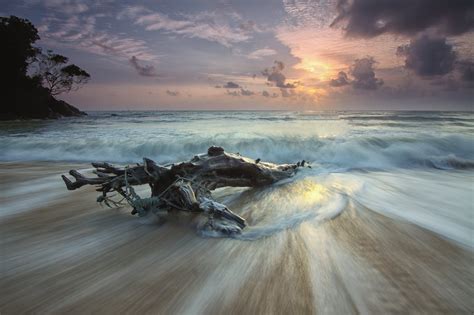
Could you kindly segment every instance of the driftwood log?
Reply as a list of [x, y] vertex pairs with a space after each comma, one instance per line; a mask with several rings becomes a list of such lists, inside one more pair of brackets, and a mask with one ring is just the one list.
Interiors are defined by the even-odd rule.
[[[211, 146], [206, 154], [195, 155], [190, 161], [164, 166], [157, 165], [154, 161], [144, 158], [142, 164], [120, 168], [108, 163], [91, 163], [95, 169], [96, 178], [87, 178], [74, 169], [68, 173], [76, 180], [72, 181], [62, 174], [67, 189], [74, 190], [86, 185], [97, 185], [97, 191], [103, 192], [97, 200], [108, 205], [122, 206], [124, 200], [133, 208], [132, 213], [144, 216], [151, 212], [160, 217], [177, 210], [204, 214], [208, 219], [204, 228], [228, 234], [240, 233], [247, 224], [244, 219], [230, 210], [224, 205], [212, 199], [211, 191], [223, 187], [258, 187], [270, 185], [280, 180], [291, 177], [296, 171], [298, 167], [305, 167], [305, 161], [294, 164], [276, 164], [264, 162], [244, 157], [239, 154], [225, 152], [223, 148]], [[151, 187], [151, 198], [142, 198], [134, 191], [133, 186], [147, 184]], [[112, 197], [117, 194], [121, 196], [122, 200], [118, 201]]]

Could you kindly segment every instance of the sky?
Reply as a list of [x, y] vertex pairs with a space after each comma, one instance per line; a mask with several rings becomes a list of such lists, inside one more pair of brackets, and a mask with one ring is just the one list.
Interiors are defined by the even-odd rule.
[[91, 80], [84, 87], [59, 97], [84, 110], [271, 110], [275, 109], [310, 110], [474, 110], [474, 1], [468, 0], [167, 0], [0, 0], [0, 16], [14, 15], [29, 19], [37, 28], [41, 38], [37, 45], [64, 55], [91, 74]]

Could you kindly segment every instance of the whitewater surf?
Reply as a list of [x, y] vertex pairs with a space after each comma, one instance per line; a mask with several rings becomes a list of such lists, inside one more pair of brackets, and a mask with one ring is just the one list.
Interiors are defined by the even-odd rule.
[[[0, 305], [5, 312], [21, 309], [27, 312], [86, 313], [106, 311], [191, 314], [202, 313], [369, 313], [406, 312], [465, 313], [473, 309], [473, 214], [474, 118], [473, 113], [409, 112], [96, 112], [89, 117], [55, 121], [1, 122], [0, 137], [2, 142], [0, 175], [1, 202], [0, 221], [2, 257], [2, 291]], [[186, 159], [214, 144], [221, 145], [228, 151], [277, 163], [286, 163], [304, 159], [311, 162], [312, 168], [300, 171], [293, 177], [271, 186], [257, 189], [235, 188], [220, 189], [214, 196], [247, 221], [248, 227], [239, 235], [232, 237], [199, 232], [195, 216], [171, 215], [166, 222], [156, 222], [152, 217], [138, 218], [131, 216], [129, 208], [111, 209], [100, 207], [94, 200], [97, 193], [92, 187], [68, 193], [60, 177], [68, 168], [90, 173], [90, 161], [107, 161], [123, 164], [140, 162], [144, 156], [163, 164]], [[150, 191], [144, 186], [140, 193]]]

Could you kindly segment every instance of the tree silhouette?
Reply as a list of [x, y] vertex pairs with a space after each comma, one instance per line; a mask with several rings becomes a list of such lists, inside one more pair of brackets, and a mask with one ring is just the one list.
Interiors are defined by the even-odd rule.
[[37, 29], [28, 20], [12, 16], [10, 17], [0, 17], [0, 37], [2, 45], [2, 49], [0, 49], [0, 62], [2, 70], [1, 75], [5, 80], [5, 82], [9, 82], [12, 84], [26, 76], [26, 72], [29, 64], [39, 51], [39, 49], [32, 46], [39, 38]]
[[[89, 80], [90, 76], [86, 71], [75, 65], [68, 63], [68, 58], [51, 52], [42, 53], [41, 49], [33, 46], [39, 38], [38, 31], [29, 20], [13, 16], [0, 18], [0, 120], [6, 119], [39, 118], [57, 118], [65, 116], [80, 116], [85, 114], [66, 102], [55, 99], [54, 95], [76, 89]], [[29, 76], [29, 65], [35, 65], [38, 70], [35, 76]]]
[[67, 57], [54, 53], [48, 49], [47, 53], [42, 53], [37, 55], [36, 59], [38, 66], [37, 76], [39, 76], [44, 86], [50, 91], [51, 95], [56, 95], [69, 92], [72, 90], [77, 90], [82, 85], [88, 82], [90, 76], [87, 72], [76, 65], [73, 64], [67, 65], [68, 61], [69, 61]]

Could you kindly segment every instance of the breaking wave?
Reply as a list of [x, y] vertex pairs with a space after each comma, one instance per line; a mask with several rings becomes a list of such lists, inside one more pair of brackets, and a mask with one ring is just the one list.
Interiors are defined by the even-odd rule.
[[375, 137], [331, 138], [265, 137], [243, 138], [228, 134], [218, 134], [211, 137], [184, 137], [171, 139], [150, 139], [136, 138], [124, 139], [107, 136], [100, 136], [81, 139], [27, 138], [20, 139], [12, 137], [3, 139], [0, 160], [6, 161], [11, 160], [78, 161], [85, 162], [104, 160], [119, 163], [139, 162], [145, 156], [163, 163], [189, 158], [198, 152], [205, 152], [210, 145], [219, 145], [231, 152], [238, 152], [248, 156], [282, 163], [305, 159], [317, 166], [346, 169], [414, 168], [419, 167], [446, 169], [462, 169], [474, 167], [474, 137], [459, 135], [452, 135], [441, 137], [428, 136], [415, 138], [401, 137]]
[[228, 151], [280, 163], [292, 162], [304, 159], [311, 162], [314, 168], [332, 171], [404, 168], [466, 169], [474, 167], [474, 141], [473, 128], [474, 116], [470, 113], [403, 112], [185, 112], [104, 112], [92, 113], [87, 117], [52, 121], [0, 122], [1, 161], [31, 160], [88, 162], [93, 161], [109, 161], [117, 163], [127, 163], [140, 162], [144, 156], [162, 163], [186, 160], [213, 145], [222, 146]]

